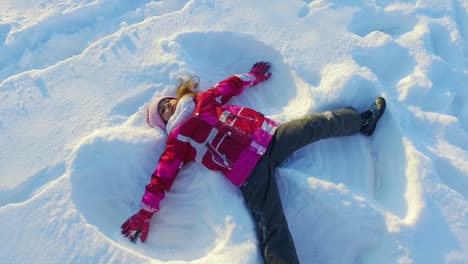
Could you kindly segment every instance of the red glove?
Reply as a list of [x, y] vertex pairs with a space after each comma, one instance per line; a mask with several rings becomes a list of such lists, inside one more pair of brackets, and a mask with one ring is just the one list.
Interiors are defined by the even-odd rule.
[[152, 217], [153, 213], [140, 209], [137, 213], [124, 222], [121, 227], [121, 232], [124, 236], [129, 238], [132, 242], [136, 242], [139, 235], [142, 242], [143, 242], [147, 239], [149, 228], [149, 224]]
[[271, 76], [272, 74], [269, 72], [267, 72], [271, 65], [267, 62], [256, 62], [252, 67], [249, 73], [247, 74], [254, 76], [256, 80], [255, 79], [255, 84], [268, 80]]

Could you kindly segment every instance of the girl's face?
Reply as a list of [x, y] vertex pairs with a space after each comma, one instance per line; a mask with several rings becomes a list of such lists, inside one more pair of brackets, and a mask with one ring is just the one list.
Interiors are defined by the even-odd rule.
[[178, 101], [178, 99], [172, 98], [165, 98], [159, 103], [158, 108], [159, 113], [162, 119], [167, 123], [171, 116], [175, 113]]

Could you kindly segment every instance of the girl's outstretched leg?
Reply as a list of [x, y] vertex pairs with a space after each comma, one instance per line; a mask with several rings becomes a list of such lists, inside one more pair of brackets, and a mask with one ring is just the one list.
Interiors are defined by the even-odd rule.
[[257, 237], [259, 242], [259, 246], [263, 259], [266, 264], [277, 264], [281, 263], [288, 264], [294, 264], [299, 263], [294, 243], [290, 233], [287, 221], [284, 215], [274, 173], [275, 169], [268, 159], [262, 158], [250, 176], [248, 181], [241, 189], [245, 199], [248, 208], [249, 208], [256, 226]]
[[290, 121], [281, 125], [278, 129], [270, 145], [271, 150], [271, 154], [270, 158], [278, 165], [295, 151], [313, 142], [323, 139], [334, 137], [348, 136], [358, 133], [361, 127], [361, 116], [353, 107], [348, 107], [342, 109], [316, 114], [312, 114], [300, 119]]

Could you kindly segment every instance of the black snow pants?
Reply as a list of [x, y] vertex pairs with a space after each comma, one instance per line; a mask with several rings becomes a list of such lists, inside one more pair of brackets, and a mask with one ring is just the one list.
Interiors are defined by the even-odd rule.
[[302, 147], [319, 140], [334, 137], [354, 135], [359, 131], [361, 124], [361, 116], [351, 107], [341, 109], [317, 114], [312, 114], [300, 119], [290, 121], [279, 126], [266, 152], [241, 188], [246, 203], [252, 214], [256, 227], [257, 236], [262, 256], [265, 263], [286, 263], [290, 264], [299, 263], [295, 247], [283, 210], [275, 178], [275, 168], [291, 154]]

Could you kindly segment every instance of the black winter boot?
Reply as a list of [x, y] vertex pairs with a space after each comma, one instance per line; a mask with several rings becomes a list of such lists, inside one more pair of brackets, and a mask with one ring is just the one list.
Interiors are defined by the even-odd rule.
[[369, 108], [368, 110], [362, 113], [361, 114], [361, 124], [360, 133], [364, 135], [368, 136], [372, 135], [377, 125], [378, 121], [383, 114], [384, 112], [386, 107], [386, 103], [385, 99], [381, 97], [377, 97], [373, 103]]

